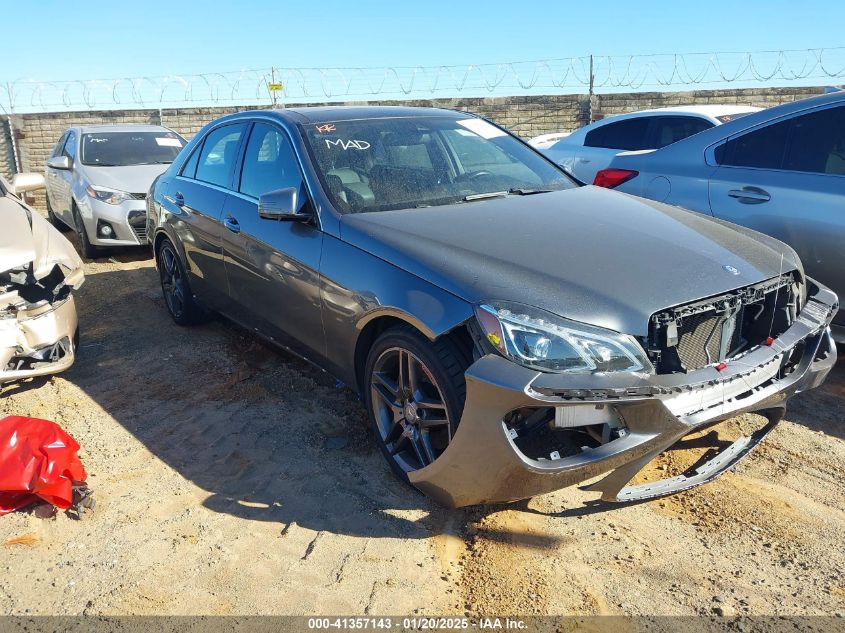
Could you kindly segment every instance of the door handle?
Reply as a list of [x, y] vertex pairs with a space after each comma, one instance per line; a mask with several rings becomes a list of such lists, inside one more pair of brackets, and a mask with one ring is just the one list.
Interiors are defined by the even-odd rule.
[[582, 157], [578, 159], [579, 161], [580, 162], [584, 164], [592, 162], [591, 161], [591, 159]]
[[173, 197], [174, 204], [179, 207], [185, 206], [184, 205], [184, 198], [182, 193], [180, 192], [176, 192]]
[[241, 230], [237, 219], [230, 215], [225, 218], [223, 223], [226, 228], [230, 231], [234, 233], [239, 233]]
[[766, 191], [757, 187], [746, 186], [738, 190], [730, 190], [727, 196], [737, 199], [740, 203], [747, 204], [759, 204], [769, 201], [771, 198], [770, 194]]

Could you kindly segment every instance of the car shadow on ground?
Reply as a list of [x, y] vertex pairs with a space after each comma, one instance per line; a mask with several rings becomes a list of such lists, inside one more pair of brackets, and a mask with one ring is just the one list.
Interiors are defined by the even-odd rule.
[[448, 511], [393, 476], [370, 435], [363, 407], [354, 394], [330, 376], [297, 359], [260, 343], [250, 334], [221, 318], [188, 329], [174, 324], [166, 312], [155, 269], [148, 266], [135, 269], [90, 271], [78, 295], [81, 341], [77, 363], [61, 377], [84, 391], [103, 412], [91, 424], [112, 424], [111, 417], [138, 439], [152, 455], [207, 492], [204, 507], [248, 520], [276, 522], [282, 532], [294, 524], [318, 531], [373, 537], [424, 538], [469, 521], [470, 511]]
[[[276, 522], [282, 532], [295, 524], [318, 531], [372, 537], [421, 538], [456, 529], [504, 506], [456, 510], [441, 508], [391, 474], [368, 429], [364, 409], [353, 392], [306, 363], [260, 343], [248, 333], [221, 318], [190, 329], [173, 324], [166, 311], [154, 267], [146, 266], [130, 270], [92, 270], [78, 295], [82, 343], [76, 364], [62, 377], [78, 386], [105, 412], [91, 424], [112, 424], [106, 414], [123, 426], [156, 457], [209, 494], [202, 504], [211, 510], [249, 520]], [[842, 438], [842, 428], [837, 419], [845, 388], [845, 367], [841, 361], [825, 389], [800, 395], [786, 418]], [[619, 506], [590, 500], [582, 507], [562, 510], [552, 516], [573, 516], [602, 512]], [[525, 501], [505, 507], [534, 513]], [[531, 541], [528, 545], [541, 547], [545, 544]], [[513, 540], [515, 535], [498, 535]]]
[[845, 346], [838, 345], [839, 360], [828, 376], [824, 384], [814, 390], [799, 394], [792, 399], [787, 408], [786, 419], [831, 436], [845, 440]]

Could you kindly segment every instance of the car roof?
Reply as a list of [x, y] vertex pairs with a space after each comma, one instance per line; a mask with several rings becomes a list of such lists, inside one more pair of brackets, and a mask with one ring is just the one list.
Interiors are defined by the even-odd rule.
[[648, 109], [628, 114], [651, 113], [671, 113], [703, 115], [715, 118], [721, 116], [743, 113], [755, 112], [762, 109], [758, 107], [745, 105], [727, 104], [705, 104], [703, 105], [692, 105], [676, 106], [660, 108]]
[[99, 124], [97, 125], [88, 125], [77, 127], [80, 133], [115, 132], [125, 132], [129, 133], [138, 132], [171, 132], [173, 131], [162, 126], [154, 125], [106, 124]]

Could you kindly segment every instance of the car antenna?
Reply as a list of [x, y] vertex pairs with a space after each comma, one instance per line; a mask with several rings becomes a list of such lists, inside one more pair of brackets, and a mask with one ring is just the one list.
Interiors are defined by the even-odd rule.
[[780, 268], [778, 278], [778, 283], [776, 290], [771, 321], [769, 334], [766, 340], [767, 345], [771, 346], [773, 339], [771, 335], [773, 330], [774, 320], [777, 308], [777, 303], [780, 286], [781, 287], [784, 256], [783, 252], [781, 252]]

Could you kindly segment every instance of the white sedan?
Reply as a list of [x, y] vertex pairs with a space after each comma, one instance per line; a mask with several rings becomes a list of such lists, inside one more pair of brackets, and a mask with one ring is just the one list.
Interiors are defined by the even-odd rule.
[[39, 174], [17, 174], [11, 186], [0, 176], [0, 383], [20, 380], [59, 372], [69, 368], [74, 361], [78, 344], [77, 315], [73, 293], [84, 281], [82, 262], [71, 244], [48, 221], [25, 205], [16, 195], [44, 187], [44, 178]]
[[733, 105], [699, 105], [653, 109], [610, 116], [578, 129], [550, 146], [537, 148], [583, 182], [592, 184], [597, 173], [608, 166], [618, 152], [658, 149], [697, 133], [737, 118], [761, 110], [757, 107]]

